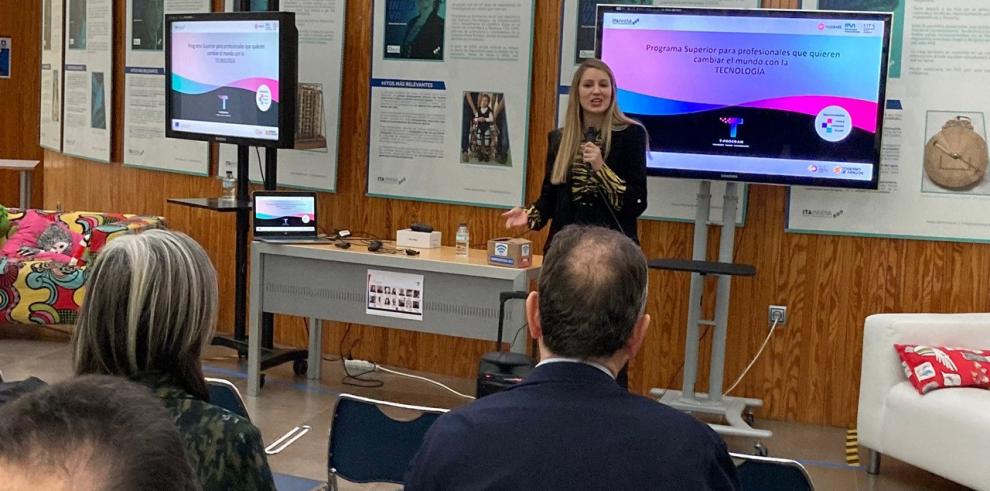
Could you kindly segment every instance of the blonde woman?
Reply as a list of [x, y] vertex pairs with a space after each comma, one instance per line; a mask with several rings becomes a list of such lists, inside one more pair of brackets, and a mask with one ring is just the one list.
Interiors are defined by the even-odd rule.
[[539, 230], [549, 222], [551, 228], [543, 251], [548, 250], [555, 234], [569, 224], [597, 225], [620, 231], [638, 243], [637, 220], [647, 205], [646, 170], [647, 134], [642, 125], [624, 115], [615, 101], [615, 80], [611, 69], [601, 60], [589, 59], [580, 65], [572, 79], [564, 127], [549, 133], [547, 167], [539, 199], [527, 208], [516, 207], [502, 215], [508, 228], [528, 226], [531, 230]]
[[259, 430], [245, 419], [209, 403], [208, 388], [201, 368], [200, 355], [212, 337], [217, 315], [217, 274], [202, 247], [185, 234], [161, 230], [152, 230], [116, 239], [105, 246], [88, 272], [87, 289], [73, 337], [75, 374], [101, 374], [125, 377], [147, 386], [159, 397], [178, 428], [188, 457], [204, 490], [275, 490], [273, 478], [266, 459]]

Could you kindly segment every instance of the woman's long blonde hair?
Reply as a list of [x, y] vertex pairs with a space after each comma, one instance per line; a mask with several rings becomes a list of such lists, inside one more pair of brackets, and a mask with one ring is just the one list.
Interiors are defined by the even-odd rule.
[[620, 110], [616, 101], [617, 95], [614, 74], [608, 65], [597, 59], [587, 59], [578, 67], [573, 76], [569, 92], [568, 104], [563, 127], [561, 131], [561, 138], [551, 176], [551, 183], [560, 184], [566, 182], [574, 157], [583, 141], [584, 123], [579, 91], [580, 83], [584, 73], [590, 69], [597, 69], [606, 73], [610, 80], [612, 95], [608, 108], [600, 130], [603, 139], [602, 156], [606, 159], [610, 149], [612, 128], [621, 130], [631, 124], [640, 125], [638, 122], [628, 117]]

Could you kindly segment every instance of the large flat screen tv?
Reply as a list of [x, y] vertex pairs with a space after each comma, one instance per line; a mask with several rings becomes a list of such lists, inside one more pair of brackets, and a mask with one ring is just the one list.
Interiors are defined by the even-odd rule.
[[878, 183], [891, 13], [704, 9], [602, 5], [597, 12], [597, 55], [615, 71], [617, 101], [624, 112], [645, 124], [650, 140], [648, 174], [668, 177], [876, 189]]
[[298, 40], [294, 12], [253, 12], [249, 13], [178, 14], [166, 16], [166, 136], [172, 138], [202, 140], [291, 149], [294, 144]]

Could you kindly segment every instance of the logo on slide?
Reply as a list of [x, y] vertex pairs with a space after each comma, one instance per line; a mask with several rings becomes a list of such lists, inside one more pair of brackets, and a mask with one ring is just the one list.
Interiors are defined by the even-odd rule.
[[632, 26], [637, 25], [640, 19], [638, 18], [612, 18], [612, 25], [623, 25]]
[[306, 214], [303, 214], [301, 219], [302, 221], [302, 223], [307, 224], [310, 222], [310, 216]]
[[730, 130], [729, 135], [730, 138], [737, 138], [738, 126], [744, 124], [744, 119], [739, 117], [723, 117], [718, 119], [723, 123], [729, 125]]
[[264, 112], [270, 108], [272, 104], [272, 98], [271, 89], [267, 85], [263, 84], [258, 87], [256, 94], [256, 102], [258, 109]]
[[840, 106], [833, 105], [823, 108], [817, 115], [815, 121], [815, 128], [818, 135], [824, 140], [830, 142], [838, 142], [844, 140], [851, 133], [853, 126], [850, 113]]
[[220, 112], [225, 113], [227, 112], [227, 102], [230, 96], [226, 95], [219, 95], [218, 97], [219, 101], [220, 109], [219, 107]]

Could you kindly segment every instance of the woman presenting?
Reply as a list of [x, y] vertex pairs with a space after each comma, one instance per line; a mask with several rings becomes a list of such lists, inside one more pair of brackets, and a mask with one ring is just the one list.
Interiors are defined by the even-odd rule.
[[[571, 224], [599, 225], [619, 231], [638, 243], [637, 219], [647, 207], [646, 170], [646, 155], [649, 137], [642, 125], [624, 115], [614, 100], [615, 79], [611, 69], [598, 59], [588, 59], [579, 66], [572, 79], [564, 127], [551, 132], [548, 137], [547, 167], [539, 198], [527, 208], [516, 207], [504, 214], [507, 228], [526, 226], [537, 231], [550, 222], [549, 235], [544, 247], [544, 253], [548, 250], [556, 232]], [[627, 366], [623, 368], [615, 379], [620, 386], [627, 387]]]
[[625, 116], [616, 103], [614, 95], [615, 80], [611, 69], [600, 60], [588, 59], [579, 66], [572, 79], [564, 127], [550, 132], [548, 139], [547, 167], [539, 198], [527, 208], [516, 207], [503, 214], [507, 228], [527, 226], [533, 230], [540, 230], [550, 221], [550, 229], [544, 252], [548, 250], [556, 232], [570, 224], [598, 225], [620, 231], [638, 243], [637, 219], [647, 207], [646, 170], [647, 134], [641, 124]]

